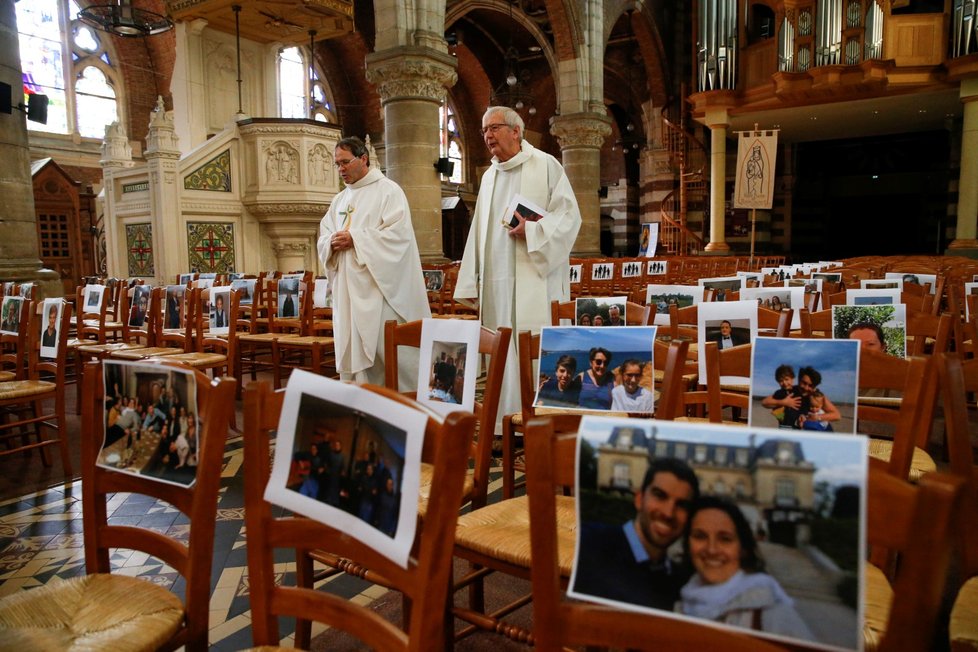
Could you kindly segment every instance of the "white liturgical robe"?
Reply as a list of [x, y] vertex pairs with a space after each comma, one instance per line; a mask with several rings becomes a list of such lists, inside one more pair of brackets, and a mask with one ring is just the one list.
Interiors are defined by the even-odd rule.
[[[542, 326], [550, 324], [550, 305], [553, 300], [567, 301], [569, 297], [569, 258], [581, 224], [581, 216], [573, 190], [560, 164], [554, 157], [539, 150], [523, 139], [520, 152], [504, 163], [493, 157], [492, 164], [483, 176], [454, 294], [456, 299], [479, 299], [481, 322], [488, 328], [511, 327], [513, 334], [505, 371], [496, 425], [497, 435], [503, 415], [520, 412], [519, 367], [516, 345], [518, 332], [522, 330], [537, 332]], [[537, 222], [526, 222], [526, 239], [512, 237], [502, 223], [505, 212], [516, 193], [545, 209], [546, 215]]]
[[[370, 168], [365, 176], [336, 195], [321, 222], [317, 246], [320, 259], [326, 271], [332, 298], [334, 343], [338, 370], [342, 378], [384, 385], [384, 322], [395, 318], [400, 323], [431, 317], [408, 201], [401, 188], [375, 168]], [[401, 388], [415, 386], [417, 382], [417, 357], [412, 362], [398, 355]], [[334, 252], [330, 245], [332, 234], [347, 229], [355, 243], [352, 249]]]

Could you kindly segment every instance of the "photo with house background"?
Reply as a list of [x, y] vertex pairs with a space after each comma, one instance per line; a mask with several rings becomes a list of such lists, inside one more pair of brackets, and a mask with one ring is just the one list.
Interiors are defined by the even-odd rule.
[[[653, 460], [678, 460], [694, 471], [702, 496], [733, 504], [745, 520], [767, 574], [784, 590], [798, 624], [790, 639], [825, 649], [859, 650], [862, 636], [859, 608], [865, 548], [862, 530], [867, 462], [865, 438], [762, 428], [739, 428], [714, 425], [589, 416], [582, 420], [578, 456], [578, 547], [568, 594], [572, 597], [680, 618], [719, 620], [690, 614], [689, 601], [679, 597], [670, 608], [648, 607], [664, 596], [606, 597], [598, 586], [615, 586], [615, 577], [590, 587], [588, 565], [603, 573], [624, 565], [612, 563], [581, 544], [582, 533], [588, 529], [637, 527], [636, 492], [641, 495], [643, 479]], [[698, 576], [697, 562], [684, 563], [681, 534], [665, 553], [681, 581]], [[761, 618], [761, 624], [769, 632], [752, 632], [785, 640], [786, 634], [771, 633], [779, 627]], [[644, 590], [646, 585], [632, 583], [633, 589]], [[727, 588], [721, 582], [709, 588]]]

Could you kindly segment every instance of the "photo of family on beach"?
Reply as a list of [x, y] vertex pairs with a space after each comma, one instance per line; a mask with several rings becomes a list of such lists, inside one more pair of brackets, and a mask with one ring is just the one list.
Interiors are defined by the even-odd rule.
[[866, 438], [822, 433], [607, 417], [588, 415], [582, 420], [578, 443], [577, 496], [577, 548], [567, 593], [570, 597], [633, 610], [751, 631], [759, 635], [818, 649], [861, 650], [862, 626], [859, 605], [863, 590], [865, 495], [868, 460]]
[[655, 397], [653, 383], [654, 374], [653, 351], [656, 327], [627, 327], [605, 330], [594, 327], [544, 327], [541, 332], [540, 371], [534, 407], [559, 407], [572, 410], [600, 410], [651, 414], [654, 410]]
[[366, 543], [385, 556], [402, 565], [406, 565], [416, 528], [420, 473], [420, 458], [427, 418], [423, 413], [364, 389], [297, 369], [289, 379], [279, 423], [272, 471], [265, 493], [265, 500], [319, 521]]
[[855, 433], [858, 386], [858, 368], [859, 342], [855, 340], [780, 338], [763, 337], [756, 340], [752, 351], [751, 398], [748, 419], [749, 426], [825, 432]]

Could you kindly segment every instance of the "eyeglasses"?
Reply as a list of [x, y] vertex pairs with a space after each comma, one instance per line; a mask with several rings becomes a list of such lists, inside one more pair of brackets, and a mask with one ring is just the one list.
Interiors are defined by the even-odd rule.
[[592, 362], [594, 365], [599, 366], [604, 366], [608, 363], [606, 359], [601, 359], [595, 358]]
[[502, 123], [494, 123], [484, 126], [480, 131], [484, 136], [490, 133], [494, 135], [500, 128], [509, 127], [509, 125]]
[[359, 157], [345, 160], [339, 160], [335, 161], [334, 165], [338, 168], [345, 168], [355, 161], [360, 160]]

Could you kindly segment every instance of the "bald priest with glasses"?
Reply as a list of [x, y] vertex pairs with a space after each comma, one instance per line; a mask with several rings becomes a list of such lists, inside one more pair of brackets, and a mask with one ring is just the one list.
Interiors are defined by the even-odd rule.
[[[462, 303], [478, 304], [482, 324], [493, 329], [504, 326], [518, 332], [522, 330], [538, 331], [542, 325], [549, 325], [551, 300], [569, 300], [569, 258], [581, 224], [581, 215], [572, 187], [560, 163], [552, 156], [537, 149], [524, 139], [524, 122], [517, 112], [507, 107], [489, 107], [482, 120], [482, 131], [485, 144], [493, 155], [490, 166], [482, 178], [474, 215], [453, 296]], [[518, 360], [514, 335], [507, 361], [495, 432], [499, 434], [501, 416], [520, 411]], [[536, 220], [526, 218], [523, 211], [509, 208], [517, 196], [542, 209], [542, 216]]]

